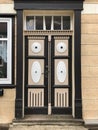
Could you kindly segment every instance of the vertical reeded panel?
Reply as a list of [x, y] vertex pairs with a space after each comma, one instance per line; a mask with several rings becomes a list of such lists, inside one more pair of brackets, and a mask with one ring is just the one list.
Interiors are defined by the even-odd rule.
[[44, 107], [44, 89], [28, 89], [28, 107]]
[[55, 89], [55, 107], [68, 107], [69, 105], [68, 93], [68, 89]]

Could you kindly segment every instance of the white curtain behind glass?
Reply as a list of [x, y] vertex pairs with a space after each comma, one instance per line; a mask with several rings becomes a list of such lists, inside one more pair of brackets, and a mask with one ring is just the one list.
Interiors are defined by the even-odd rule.
[[5, 41], [0, 41], [0, 57], [4, 60], [2, 61], [7, 62], [7, 42]]

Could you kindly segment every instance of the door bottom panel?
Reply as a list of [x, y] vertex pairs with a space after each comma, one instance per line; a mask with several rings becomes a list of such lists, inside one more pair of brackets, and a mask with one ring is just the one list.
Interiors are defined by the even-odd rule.
[[72, 108], [70, 107], [67, 108], [63, 107], [65, 108], [61, 107], [63, 108], [59, 107], [52, 107], [52, 114], [65, 114], [72, 115]]
[[28, 114], [48, 114], [48, 107], [32, 107], [34, 108], [25, 107], [25, 112], [26, 116]]

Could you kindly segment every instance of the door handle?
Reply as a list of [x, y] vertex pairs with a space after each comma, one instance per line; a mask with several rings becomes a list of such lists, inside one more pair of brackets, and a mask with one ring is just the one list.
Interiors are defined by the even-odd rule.
[[48, 69], [48, 65], [46, 65], [45, 68]]
[[49, 71], [45, 70], [47, 71], [40, 73], [43, 74], [47, 79], [48, 77], [48, 75]]
[[50, 72], [46, 70], [47, 71], [40, 73], [43, 74], [48, 74]]

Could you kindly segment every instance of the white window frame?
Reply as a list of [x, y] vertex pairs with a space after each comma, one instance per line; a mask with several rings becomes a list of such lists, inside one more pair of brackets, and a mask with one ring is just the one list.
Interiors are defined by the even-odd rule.
[[12, 82], [12, 19], [10, 18], [0, 18], [0, 23], [7, 23], [7, 38], [0, 38], [0, 41], [7, 41], [7, 78], [0, 78], [0, 84], [11, 84]]

